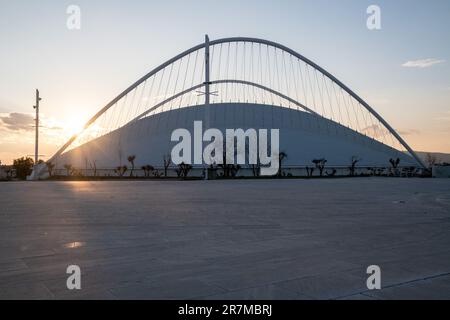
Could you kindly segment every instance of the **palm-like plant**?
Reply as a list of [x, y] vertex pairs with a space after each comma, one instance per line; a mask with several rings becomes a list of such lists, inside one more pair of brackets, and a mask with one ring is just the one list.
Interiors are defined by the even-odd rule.
[[400, 161], [400, 159], [399, 158], [395, 159], [391, 159], [393, 158], [389, 159], [389, 161], [392, 167], [392, 174], [394, 175], [398, 175], [398, 171], [397, 169], [399, 165]]
[[133, 175], [133, 172], [135, 167], [134, 160], [135, 162], [136, 156], [134, 155], [129, 155], [127, 159], [128, 161], [129, 163], [130, 161], [131, 166], [130, 177], [134, 176]]
[[393, 169], [396, 169], [398, 166], [400, 162], [400, 159], [399, 158], [395, 159], [392, 159], [392, 157], [389, 161], [392, 166]]

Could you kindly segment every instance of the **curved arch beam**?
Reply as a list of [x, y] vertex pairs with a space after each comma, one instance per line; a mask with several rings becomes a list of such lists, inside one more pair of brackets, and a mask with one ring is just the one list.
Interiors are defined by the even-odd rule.
[[[210, 85], [216, 84], [231, 83], [235, 83], [252, 86], [269, 92], [282, 98], [300, 107], [306, 111], [317, 116], [321, 116], [314, 111], [305, 106], [297, 101], [279, 92], [264, 86], [252, 82], [241, 80], [237, 80], [228, 79], [224, 80], [220, 80], [212, 81], [211, 80]], [[195, 86], [180, 92], [157, 104], [139, 115], [130, 121], [129, 122], [130, 124], [136, 121], [165, 104], [180, 97], [181, 96], [204, 86], [204, 84], [199, 84]]]
[[[384, 125], [415, 159], [423, 168], [427, 168], [422, 161], [410, 147], [392, 127], [372, 108], [361, 98], [354, 92], [330, 73], [312, 61], [293, 50], [281, 44], [271, 41], [262, 39], [247, 37], [232, 37], [209, 41], [209, 45], [211, 46], [223, 43], [240, 42], [258, 43], [274, 47], [284, 51], [296, 57], [314, 68], [326, 76], [338, 85], [345, 91], [362, 105], [376, 118]], [[205, 47], [204, 42], [183, 52], [168, 60], [139, 79], [120, 94], [94, 115], [84, 126], [83, 130], [87, 129], [94, 121], [121, 99], [139, 85], [152, 76], [166, 67], [187, 55]], [[61, 147], [49, 161], [50, 163], [58, 156], [76, 139], [77, 135], [74, 135]]]
[[424, 169], [426, 166], [423, 162], [400, 135], [390, 126], [388, 122], [383, 119], [373, 108], [347, 86], [330, 73], [309, 59], [300, 54], [293, 50], [285, 46], [278, 43], [272, 41], [254, 38], [242, 37], [236, 37], [234, 38], [227, 38], [215, 40], [210, 42], [210, 46], [216, 44], [232, 42], [248, 42], [259, 43], [278, 48], [296, 57], [314, 68], [319, 71], [341, 87], [345, 91], [362, 105], [385, 126], [415, 159]]

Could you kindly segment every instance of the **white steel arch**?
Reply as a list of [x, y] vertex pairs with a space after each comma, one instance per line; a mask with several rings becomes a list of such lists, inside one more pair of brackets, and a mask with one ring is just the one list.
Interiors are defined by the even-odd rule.
[[[121, 93], [96, 113], [83, 127], [83, 131], [90, 127], [103, 115], [114, 106], [115, 106], [135, 90], [149, 79], [153, 77], [153, 83], [158, 74], [162, 71], [161, 82], [164, 77], [164, 71], [169, 67], [171, 74], [174, 65], [181, 62], [192, 54], [197, 53], [201, 50], [208, 51], [208, 56], [211, 47], [234, 44], [242, 43], [245, 44], [253, 44], [266, 46], [287, 54], [301, 61], [311, 68], [314, 72], [318, 72], [329, 79], [331, 83], [337, 85], [340, 89], [344, 91], [363, 107], [386, 128], [389, 133], [411, 154], [420, 166], [426, 167], [422, 161], [397, 132], [367, 103], [347, 86], [330, 73], [312, 61], [293, 50], [285, 46], [275, 42], [267, 40], [247, 37], [233, 37], [209, 41], [195, 46], [177, 55], [155, 68], [135, 82]], [[210, 81], [204, 81], [196, 84], [170, 96], [155, 104], [133, 119], [135, 120], [157, 108], [186, 94], [201, 87], [205, 86], [205, 92], [209, 92], [209, 86], [215, 84], [238, 84], [255, 87], [261, 89], [279, 97], [311, 113], [318, 114], [317, 112], [308, 107], [306, 103], [301, 102], [288, 95], [260, 83], [238, 79], [218, 79]], [[68, 148], [77, 138], [80, 134], [75, 134], [61, 147], [49, 161], [52, 162]], [[311, 80], [309, 83], [312, 91], [314, 85]], [[323, 90], [328, 89], [326, 86], [321, 89]], [[188, 67], [186, 67], [186, 75], [188, 72]], [[228, 47], [228, 54], [231, 48]], [[293, 78], [295, 83], [295, 75]]]
[[[247, 81], [239, 80], [227, 79], [222, 80], [209, 81], [210, 85], [216, 84], [233, 83], [246, 85], [255, 87], [269, 92], [282, 98], [296, 105], [306, 111], [317, 116], [320, 116], [316, 112], [310, 109], [299, 102], [277, 91], [255, 83]], [[156, 109], [181, 96], [198, 89], [204, 86], [204, 84], [199, 84], [176, 94], [150, 108], [130, 121], [129, 124], [140, 119]]]

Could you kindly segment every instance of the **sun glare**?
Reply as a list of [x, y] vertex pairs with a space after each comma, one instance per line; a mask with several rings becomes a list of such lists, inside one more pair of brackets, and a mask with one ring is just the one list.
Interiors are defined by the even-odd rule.
[[72, 115], [64, 124], [64, 131], [66, 132], [71, 136], [80, 133], [83, 129], [84, 123], [85, 125], [85, 120], [79, 115]]

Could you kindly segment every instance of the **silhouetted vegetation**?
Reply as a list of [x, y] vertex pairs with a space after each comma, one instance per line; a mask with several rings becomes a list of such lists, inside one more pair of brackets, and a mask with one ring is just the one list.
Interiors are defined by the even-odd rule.
[[144, 172], [144, 176], [146, 177], [150, 177], [150, 174], [154, 171], [154, 167], [150, 165], [144, 165], [146, 166], [142, 166], [141, 168]]
[[278, 177], [281, 177], [282, 175], [282, 162], [286, 157], [287, 159], [287, 154], [284, 152], [280, 152], [279, 155], [279, 164]]
[[354, 176], [355, 174], [356, 164], [361, 160], [358, 157], [354, 156], [352, 156], [351, 160], [351, 164], [349, 168], [349, 174], [350, 176]]
[[[13, 168], [10, 166], [2, 165], [1, 159], [0, 161], [0, 180], [8, 180], [8, 181], [12, 179], [13, 175]], [[2, 176], [2, 171], [3, 171], [6, 176]]]
[[136, 156], [134, 155], [129, 155], [127, 158], [128, 162], [130, 162], [131, 166], [130, 177], [133, 177], [133, 174], [135, 166], [134, 160], [135, 162]]
[[426, 156], [426, 161], [428, 165], [429, 168], [433, 167], [434, 165], [438, 163], [438, 160], [436, 155], [429, 153], [427, 153]]
[[[327, 160], [322, 158], [323, 159], [316, 159], [312, 160], [312, 161], [317, 169], [319, 170], [319, 173], [322, 178], [323, 174], [323, 171], [325, 167]], [[312, 172], [311, 175], [312, 177]]]
[[218, 165], [218, 167], [222, 169], [222, 173], [221, 176], [225, 178], [234, 177], [236, 176], [238, 172], [241, 168], [241, 165], [231, 164], [227, 164], [226, 157], [226, 151], [224, 151], [223, 154], [223, 163]]
[[93, 176], [96, 177], [97, 175], [97, 167], [95, 159], [94, 161], [90, 162], [89, 161], [89, 165], [91, 169], [92, 171], [93, 169]]
[[121, 166], [119, 166], [114, 170], [116, 174], [120, 177], [123, 177], [125, 173], [128, 169], [129, 168], [125, 165]]
[[171, 164], [172, 160], [171, 161], [171, 156], [169, 153], [168, 155], [164, 155], [163, 159], [164, 163], [164, 176], [167, 177], [167, 175], [168, 169]]
[[392, 167], [392, 168], [397, 169], [398, 166], [400, 162], [400, 159], [399, 158], [395, 159], [392, 159], [392, 157], [389, 161]]
[[17, 179], [25, 180], [27, 176], [31, 174], [34, 163], [33, 159], [29, 157], [21, 157], [23, 158], [15, 159], [13, 162], [13, 167], [15, 170]]
[[55, 164], [51, 163], [52, 162], [47, 162], [46, 164], [49, 175], [49, 177], [52, 177], [54, 168], [55, 168]]
[[257, 162], [256, 164], [252, 164], [251, 166], [253, 177], [259, 177], [260, 175], [260, 170], [261, 166], [260, 164], [259, 157], [258, 155]]
[[180, 178], [185, 178], [187, 177], [189, 173], [192, 168], [192, 165], [188, 164], [186, 164], [183, 162], [180, 164], [179, 164], [177, 169], [176, 170], [177, 176]]
[[314, 168], [309, 168], [307, 165], [306, 167], [307, 175], [308, 177], [312, 177], [313, 176]]
[[71, 164], [66, 164], [62, 167], [64, 167], [66, 171], [66, 175], [69, 176], [71, 176], [72, 175], [73, 167]]
[[398, 175], [398, 171], [397, 169], [400, 163], [400, 159], [398, 158], [394, 159], [392, 158], [390, 159], [389, 160], [389, 161], [391, 165], [391, 174], [394, 175]]

